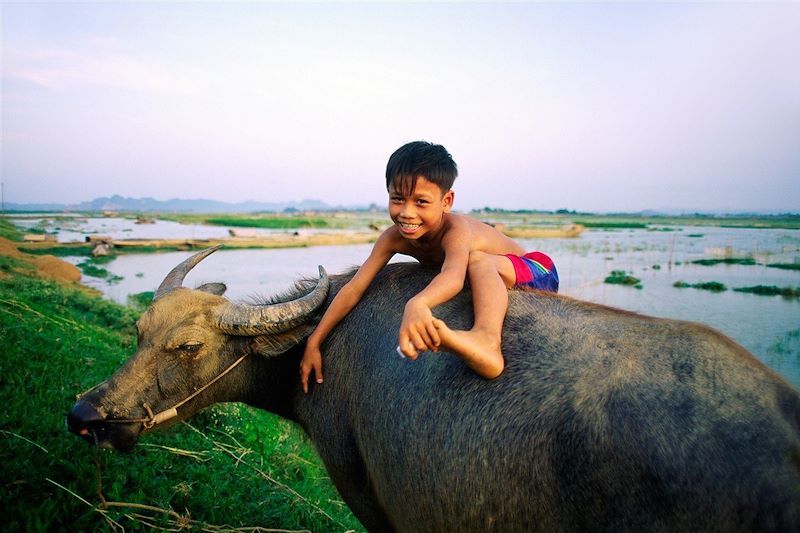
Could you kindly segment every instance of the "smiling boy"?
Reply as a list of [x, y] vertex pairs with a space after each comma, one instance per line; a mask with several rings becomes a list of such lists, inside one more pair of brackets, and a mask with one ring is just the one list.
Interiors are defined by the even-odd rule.
[[[420, 351], [446, 349], [461, 357], [467, 365], [482, 377], [493, 379], [503, 372], [504, 361], [501, 351], [501, 332], [508, 304], [507, 289], [516, 285], [554, 291], [558, 290], [558, 274], [550, 258], [539, 252], [528, 254], [515, 242], [491, 226], [466, 216], [451, 213], [454, 197], [451, 187], [457, 175], [457, 165], [443, 146], [417, 140], [403, 146], [392, 154], [386, 168], [386, 184], [389, 195], [389, 214], [393, 223], [377, 240], [368, 258], [337, 294], [308, 340], [300, 366], [301, 386], [307, 393], [310, 373], [314, 371], [317, 384], [323, 382], [320, 346], [329, 333], [359, 301], [373, 279], [396, 253], [409, 255], [423, 264], [437, 267], [441, 270], [425, 288], [406, 303], [399, 334], [398, 348], [407, 358], [416, 359]], [[468, 276], [473, 298], [474, 326], [468, 331], [452, 330], [442, 321], [434, 318], [431, 309], [449, 300], [461, 291]]]

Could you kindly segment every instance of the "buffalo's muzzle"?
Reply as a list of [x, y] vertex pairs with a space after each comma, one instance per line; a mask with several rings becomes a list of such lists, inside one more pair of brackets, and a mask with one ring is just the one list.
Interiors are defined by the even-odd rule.
[[134, 447], [138, 436], [138, 424], [123, 424], [109, 423], [94, 405], [84, 400], [79, 400], [73, 407], [66, 417], [66, 424], [69, 431], [77, 435], [92, 445], [111, 448], [121, 451], [128, 451]]

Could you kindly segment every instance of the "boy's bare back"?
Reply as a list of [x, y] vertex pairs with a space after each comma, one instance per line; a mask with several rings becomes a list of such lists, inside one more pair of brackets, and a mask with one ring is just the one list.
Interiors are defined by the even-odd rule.
[[423, 264], [434, 266], [441, 266], [445, 261], [448, 251], [448, 247], [454, 248], [459, 246], [465, 249], [467, 253], [482, 252], [493, 255], [503, 255], [508, 254], [521, 255], [526, 252], [519, 244], [492, 226], [465, 215], [450, 213], [444, 214], [440, 231], [428, 238], [411, 241], [402, 236], [396, 226], [389, 227], [385, 232], [393, 253], [399, 253], [413, 257]]

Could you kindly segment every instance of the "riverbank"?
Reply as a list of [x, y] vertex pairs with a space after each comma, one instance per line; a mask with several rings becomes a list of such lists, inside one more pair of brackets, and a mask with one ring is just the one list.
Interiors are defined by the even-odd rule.
[[[701, 214], [674, 215], [635, 213], [587, 213], [563, 210], [554, 212], [526, 210], [510, 210], [485, 208], [471, 211], [467, 214], [482, 221], [503, 223], [509, 227], [530, 228], [556, 228], [576, 224], [589, 228], [644, 228], [652, 226], [697, 226], [753, 228], [800, 229], [800, 214], [764, 215], [736, 214], [721, 215]], [[387, 226], [389, 222], [383, 211], [377, 209], [370, 211], [306, 212], [300, 213], [275, 213], [220, 215], [192, 213], [180, 214], [172, 213], [152, 214], [156, 218], [188, 224], [193, 223], [231, 225], [241, 227], [298, 228], [327, 228], [352, 229]]]
[[[3, 527], [10, 531], [74, 531], [132, 529], [231, 531], [235, 528], [328, 531], [362, 530], [333, 487], [311, 444], [298, 427], [275, 416], [238, 404], [211, 407], [189, 422], [146, 436], [130, 455], [93, 449], [64, 429], [64, 417], [78, 394], [110, 376], [136, 348], [135, 321], [141, 311], [105, 300], [72, 282], [59, 282], [41, 277], [35, 258], [4, 245], [0, 250], [0, 344], [5, 348], [0, 363], [0, 399], [6, 412], [0, 424], [0, 459], [2, 463], [0, 505], [4, 510]], [[0, 236], [19, 237], [0, 221]]]
[[[148, 213], [147, 224], [139, 224], [142, 214], [128, 213], [108, 218], [99, 213], [65, 214], [14, 214], [12, 220], [26, 231], [31, 242], [24, 243], [24, 248], [33, 253], [50, 253], [54, 255], [87, 255], [93, 251], [95, 244], [84, 242], [88, 239], [110, 241], [119, 253], [146, 253], [198, 249], [219, 244], [235, 249], [263, 249], [373, 243], [390, 222], [382, 210], [367, 211], [234, 214], [202, 214]], [[634, 214], [600, 214], [569, 212], [512, 211], [486, 209], [469, 212], [470, 216], [494, 226], [515, 239], [575, 238], [592, 231], [618, 231], [636, 229], [657, 232], [681, 231], [685, 228], [785, 229], [800, 230], [800, 215], [751, 216], [747, 215], [718, 216], [706, 215], [671, 216]]]
[[378, 234], [374, 232], [344, 232], [340, 233], [277, 234], [255, 237], [238, 237], [207, 239], [96, 239], [95, 243], [26, 242], [19, 244], [19, 249], [33, 253], [51, 253], [55, 255], [89, 255], [98, 243], [110, 243], [114, 251], [124, 253], [147, 253], [163, 251], [181, 251], [201, 249], [219, 245], [233, 249], [265, 249], [372, 243], [377, 239]]

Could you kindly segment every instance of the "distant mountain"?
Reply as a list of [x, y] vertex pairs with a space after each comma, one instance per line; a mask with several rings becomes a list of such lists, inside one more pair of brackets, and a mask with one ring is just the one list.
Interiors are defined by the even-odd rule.
[[4, 205], [7, 211], [90, 211], [175, 212], [224, 213], [259, 212], [257, 211], [278, 212], [286, 210], [331, 210], [331, 206], [321, 201], [308, 199], [297, 202], [263, 202], [251, 201], [235, 203], [231, 203], [205, 199], [181, 199], [157, 200], [153, 198], [132, 198], [115, 195], [110, 197], [103, 197], [73, 205], [59, 204], [23, 204], [9, 203]]

